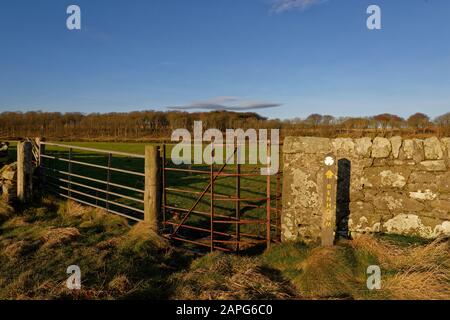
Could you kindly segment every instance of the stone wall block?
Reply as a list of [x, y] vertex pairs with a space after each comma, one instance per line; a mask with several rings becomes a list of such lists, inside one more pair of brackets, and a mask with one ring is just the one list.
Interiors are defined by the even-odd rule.
[[438, 188], [441, 193], [450, 193], [450, 172], [448, 172], [444, 174], [439, 176], [437, 180], [438, 182]]
[[372, 157], [375, 158], [386, 158], [390, 155], [392, 147], [390, 142], [388, 139], [380, 137], [376, 137], [373, 141], [372, 150]]
[[337, 156], [344, 155], [349, 156], [354, 154], [355, 150], [355, 144], [351, 138], [337, 138], [332, 140], [331, 144], [332, 144], [333, 153]]
[[443, 152], [441, 144], [438, 138], [436, 137], [432, 137], [424, 140], [424, 149], [425, 159], [430, 160], [434, 160], [443, 159]]
[[448, 159], [449, 158], [450, 160], [450, 138], [442, 138], [441, 140], [443, 148]]
[[399, 155], [400, 149], [402, 145], [402, 138], [399, 136], [395, 136], [391, 138], [390, 139], [390, 140], [392, 148], [392, 154], [395, 159], [399, 158]]
[[418, 170], [433, 171], [446, 171], [447, 169], [446, 164], [444, 160], [426, 160], [428, 161], [424, 161], [420, 162], [420, 165], [418, 166], [417, 167]]
[[355, 151], [357, 155], [364, 157], [370, 157], [372, 150], [372, 139], [368, 137], [364, 137], [364, 138], [355, 139]]
[[415, 162], [419, 162], [423, 161], [425, 157], [424, 155], [424, 151], [423, 140], [415, 139], [408, 139], [403, 141], [403, 148], [404, 154], [406, 159], [411, 159], [415, 161]]
[[316, 154], [327, 153], [331, 151], [331, 139], [326, 138], [306, 137], [286, 137], [284, 141], [283, 148], [283, 153], [297, 153]]

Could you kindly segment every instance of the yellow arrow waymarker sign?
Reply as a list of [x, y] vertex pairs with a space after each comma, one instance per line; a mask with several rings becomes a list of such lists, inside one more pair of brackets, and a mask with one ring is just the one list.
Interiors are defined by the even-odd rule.
[[326, 177], [329, 179], [331, 179], [334, 175], [334, 173], [330, 170], [329, 169], [326, 173]]

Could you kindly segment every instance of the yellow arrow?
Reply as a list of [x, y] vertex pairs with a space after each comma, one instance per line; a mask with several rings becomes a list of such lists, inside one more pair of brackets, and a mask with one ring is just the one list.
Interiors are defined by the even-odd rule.
[[330, 179], [334, 176], [334, 173], [330, 170], [328, 170], [325, 175], [326, 175], [327, 178]]

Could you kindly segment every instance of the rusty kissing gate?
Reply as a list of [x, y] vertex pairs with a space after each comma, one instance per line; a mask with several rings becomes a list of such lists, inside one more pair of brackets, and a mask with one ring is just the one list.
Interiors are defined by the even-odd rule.
[[[185, 247], [199, 251], [214, 251], [237, 252], [259, 247], [265, 247], [280, 239], [281, 189], [281, 171], [275, 175], [261, 176], [260, 170], [263, 166], [255, 166], [235, 164], [214, 165], [173, 165], [167, 155], [169, 144], [161, 144], [160, 149], [159, 187], [161, 202], [159, 216], [160, 231], [163, 236]], [[144, 221], [145, 165], [143, 155], [51, 143], [41, 142], [40, 153], [40, 165], [43, 173], [45, 189], [61, 197], [99, 208], [135, 221]], [[56, 154], [50, 155], [49, 148], [55, 148], [59, 150]]]

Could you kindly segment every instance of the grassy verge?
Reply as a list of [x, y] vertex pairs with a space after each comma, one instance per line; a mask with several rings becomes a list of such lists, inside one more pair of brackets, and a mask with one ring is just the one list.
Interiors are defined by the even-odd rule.
[[[399, 245], [390, 239], [386, 240], [365, 236], [350, 242], [344, 242], [329, 248], [309, 246], [299, 243], [277, 245], [258, 257], [239, 257], [216, 253], [205, 256], [195, 261], [188, 270], [173, 275], [172, 280], [180, 288], [174, 291], [176, 298], [187, 299], [358, 299], [450, 299], [450, 248], [448, 242], [435, 242], [425, 245], [404, 245], [406, 239], [401, 239]], [[381, 280], [381, 290], [368, 290], [367, 285], [367, 268], [371, 265], [379, 265], [382, 271]]]
[[[46, 199], [40, 205], [26, 209], [19, 215], [15, 215], [2, 224], [0, 231], [0, 299], [51, 299], [72, 298], [89, 299], [136, 298], [165, 299], [171, 295], [171, 288], [166, 285], [166, 277], [186, 265], [192, 257], [176, 251], [166, 242], [154, 234], [143, 224], [138, 224], [132, 227], [122, 218], [106, 214], [101, 211], [80, 206], [72, 202], [56, 202], [52, 199]], [[66, 270], [69, 265], [78, 265], [82, 273], [82, 291], [69, 291], [64, 284], [67, 278]]]
[[[177, 249], [153, 233], [143, 224], [129, 225], [125, 219], [73, 203], [47, 198], [39, 204], [15, 213], [5, 205], [0, 205], [0, 299], [126, 299], [130, 298], [161, 299], [450, 299], [450, 255], [449, 242], [443, 240], [430, 243], [419, 239], [389, 236], [369, 237], [365, 236], [327, 248], [299, 243], [279, 244], [259, 255], [239, 256], [230, 254], [214, 253], [199, 257]], [[78, 265], [82, 272], [82, 290], [76, 291], [67, 290], [65, 284], [67, 277], [66, 270], [69, 265]], [[371, 265], [379, 265], [382, 271], [382, 290], [367, 290], [367, 268]]]

